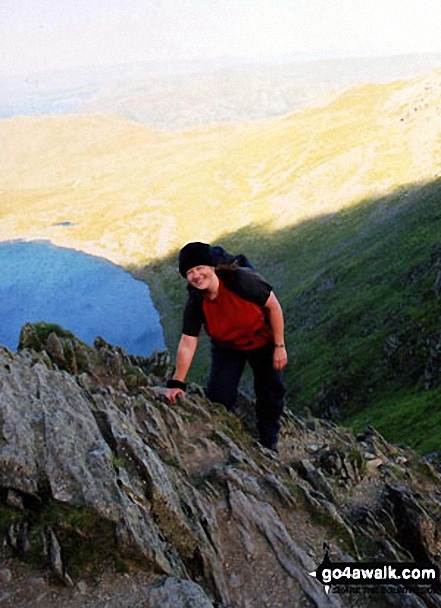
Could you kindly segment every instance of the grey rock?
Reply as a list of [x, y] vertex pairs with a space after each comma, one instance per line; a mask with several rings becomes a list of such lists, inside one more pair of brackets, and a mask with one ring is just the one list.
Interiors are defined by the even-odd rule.
[[46, 532], [47, 537], [48, 541], [50, 565], [52, 571], [58, 579], [70, 587], [73, 587], [73, 581], [65, 570], [61, 556], [61, 549], [57, 538], [55, 534], [52, 529], [48, 528]]
[[79, 581], [77, 581], [76, 586], [81, 595], [85, 595], [88, 593], [89, 589], [89, 588], [86, 582], [81, 580]]
[[315, 468], [307, 459], [300, 459], [292, 463], [293, 468], [300, 474], [302, 478], [309, 482], [313, 488], [324, 495], [326, 499], [332, 502], [335, 502], [335, 498], [332, 490], [321, 470]]
[[58, 337], [55, 332], [51, 332], [46, 342], [45, 349], [47, 353], [55, 363], [61, 367], [66, 366], [66, 360], [64, 354], [63, 345]]
[[299, 582], [303, 591], [315, 605], [325, 607], [340, 606], [340, 600], [333, 596], [327, 596], [323, 588], [314, 581], [308, 574], [314, 568], [306, 554], [292, 538], [274, 508], [267, 502], [259, 500], [252, 496], [244, 493], [236, 487], [230, 485], [229, 503], [234, 517], [237, 521], [240, 528], [244, 528], [250, 537], [256, 531], [267, 540], [269, 548], [287, 575]]
[[41, 349], [41, 343], [36, 330], [35, 326], [31, 323], [26, 323], [21, 329], [20, 333], [19, 338], [18, 350], [23, 350], [27, 349], [37, 351]]
[[48, 587], [44, 578], [40, 576], [30, 576], [28, 580], [29, 583], [33, 589], [42, 591], [46, 589]]
[[146, 598], [149, 608], [213, 608], [213, 604], [200, 586], [189, 580], [178, 579], [170, 577], [160, 584], [151, 587], [146, 590]]
[[[16, 513], [7, 527], [7, 549], [19, 555], [31, 549], [38, 551], [57, 576], [67, 587], [73, 585], [65, 542], [71, 550], [79, 538], [93, 546], [108, 539], [110, 552], [129, 565], [166, 578], [161, 584], [145, 589], [147, 606], [176, 607], [240, 606], [258, 608], [262, 605], [286, 606], [286, 597], [301, 606], [347, 606], [346, 597], [327, 594], [319, 582], [309, 575], [323, 559], [322, 543], [332, 538], [333, 554], [348, 559], [410, 559], [421, 556], [436, 560], [439, 553], [440, 525], [434, 514], [440, 512], [439, 474], [432, 463], [412, 467], [418, 461], [410, 452], [391, 445], [370, 427], [358, 440], [332, 423], [310, 418], [306, 423], [288, 412], [283, 421], [280, 458], [272, 458], [253, 446], [253, 422], [245, 416], [239, 420], [207, 400], [195, 386], [188, 397], [172, 407], [164, 397], [164, 388], [151, 385], [164, 382], [170, 371], [168, 355], [155, 354], [152, 359], [128, 356], [124, 350], [98, 339], [94, 350], [71, 336], [52, 334], [43, 341], [30, 323], [23, 328], [18, 355], [0, 346], [0, 503]], [[366, 460], [381, 459], [382, 464], [371, 476], [366, 469]], [[75, 593], [87, 597], [87, 587], [77, 582]], [[82, 528], [81, 517], [91, 518], [96, 525]], [[245, 397], [241, 396], [243, 411], [253, 411]], [[404, 466], [409, 486], [402, 485]], [[365, 545], [373, 552], [363, 555]]]
[[7, 493], [6, 502], [9, 506], [14, 507], [22, 511], [24, 510], [23, 502], [23, 498], [20, 493], [17, 492], [12, 489], [9, 489]]
[[433, 600], [429, 600], [430, 604], [427, 603], [422, 599], [411, 593], [404, 595], [405, 594], [396, 595], [392, 594], [388, 594], [387, 598], [388, 604], [394, 607], [399, 608], [427, 608], [427, 606], [435, 607], [440, 605], [436, 603], [436, 597], [433, 598]]
[[10, 569], [8, 568], [0, 568], [0, 584], [2, 585], [6, 585], [11, 582], [12, 578], [12, 574]]
[[397, 532], [397, 539], [412, 555], [417, 561], [437, 560], [439, 555], [439, 545], [437, 529], [435, 520], [420, 503], [419, 497], [409, 487], [401, 485], [387, 485], [382, 497], [383, 503], [393, 518]]
[[[199, 549], [209, 578], [221, 596], [227, 594], [219, 559], [206, 537], [206, 532], [198, 521], [200, 511], [193, 488], [165, 465], [143, 438], [143, 432], [113, 402], [113, 397], [97, 394], [89, 397], [67, 372], [48, 369], [41, 361], [33, 364], [0, 348], [0, 377], [2, 384], [1, 414], [3, 439], [0, 445], [0, 485], [39, 500], [48, 498], [67, 505], [90, 508], [99, 516], [113, 523], [119, 550], [125, 555], [144, 559], [161, 571], [171, 575], [187, 576], [186, 561], [191, 560], [194, 552]], [[10, 529], [10, 545], [18, 549], [20, 537], [16, 528]], [[51, 564], [59, 576], [65, 576], [56, 558]], [[113, 463], [116, 458], [125, 464], [117, 473]], [[53, 542], [49, 546], [49, 554], [53, 553]]]

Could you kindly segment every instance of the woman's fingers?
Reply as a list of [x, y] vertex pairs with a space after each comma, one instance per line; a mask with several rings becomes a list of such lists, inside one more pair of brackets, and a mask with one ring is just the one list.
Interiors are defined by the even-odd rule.
[[274, 350], [273, 361], [273, 365], [275, 370], [279, 371], [283, 369], [287, 363], [287, 353], [285, 348], [283, 348], [279, 347]]
[[184, 397], [185, 397], [185, 393], [182, 389], [176, 388], [168, 388], [170, 389], [166, 389], [165, 394], [168, 400], [174, 405], [177, 401], [177, 396], [180, 395]]

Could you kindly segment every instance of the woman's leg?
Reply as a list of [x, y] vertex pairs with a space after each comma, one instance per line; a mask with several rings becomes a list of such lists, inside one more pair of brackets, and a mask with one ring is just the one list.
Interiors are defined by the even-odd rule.
[[278, 439], [278, 433], [280, 429], [280, 418], [283, 411], [284, 403], [285, 388], [281, 372], [273, 369], [273, 354], [274, 348], [272, 344], [250, 352], [248, 358], [254, 374], [254, 384], [256, 396], [256, 413], [260, 438], [260, 443], [267, 447], [276, 447]]
[[246, 355], [240, 351], [224, 348], [212, 342], [212, 359], [210, 375], [207, 386], [205, 391], [208, 398], [212, 401], [223, 404], [229, 410], [233, 410], [236, 403], [239, 382], [245, 366], [246, 360]]

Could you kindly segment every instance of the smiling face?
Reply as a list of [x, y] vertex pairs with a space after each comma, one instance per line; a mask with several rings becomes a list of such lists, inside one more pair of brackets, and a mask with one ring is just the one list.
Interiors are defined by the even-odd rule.
[[188, 270], [186, 274], [187, 279], [192, 286], [200, 290], [206, 290], [212, 293], [217, 293], [218, 285], [219, 283], [214, 267], [203, 265], [199, 265]]

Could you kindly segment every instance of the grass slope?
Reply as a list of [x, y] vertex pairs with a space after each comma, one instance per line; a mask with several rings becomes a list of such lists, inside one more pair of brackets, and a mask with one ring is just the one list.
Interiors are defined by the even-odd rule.
[[[220, 239], [220, 243], [234, 252], [245, 252], [274, 286], [285, 311], [287, 341], [290, 358], [286, 371], [290, 407], [297, 412], [308, 409], [361, 429], [367, 424], [372, 424], [393, 441], [405, 443], [425, 454], [439, 449], [439, 424], [441, 420], [441, 332], [440, 321], [441, 285], [441, 179], [422, 186], [408, 186], [388, 196], [364, 201], [356, 207], [304, 222], [294, 227], [275, 232], [264, 226], [247, 228]], [[166, 341], [174, 348], [179, 334], [182, 305], [185, 298], [185, 284], [176, 273], [176, 255], [144, 270], [160, 307], [165, 312]], [[206, 378], [209, 363], [207, 345], [204, 340], [192, 370], [192, 379]], [[162, 300], [157, 288], [161, 284]]]
[[[281, 293], [287, 316], [289, 342], [294, 358], [289, 374], [289, 383], [293, 397], [292, 406], [296, 409], [309, 407], [322, 414], [338, 417], [359, 427], [371, 423], [393, 440], [405, 442], [424, 453], [439, 449], [441, 346], [440, 316], [441, 220], [441, 182], [438, 180], [425, 186], [401, 191], [394, 196], [366, 202], [354, 208], [283, 234], [281, 255], [268, 248], [270, 258], [280, 265], [284, 256], [293, 262], [286, 267]], [[269, 276], [275, 276], [278, 268], [269, 266]]]

